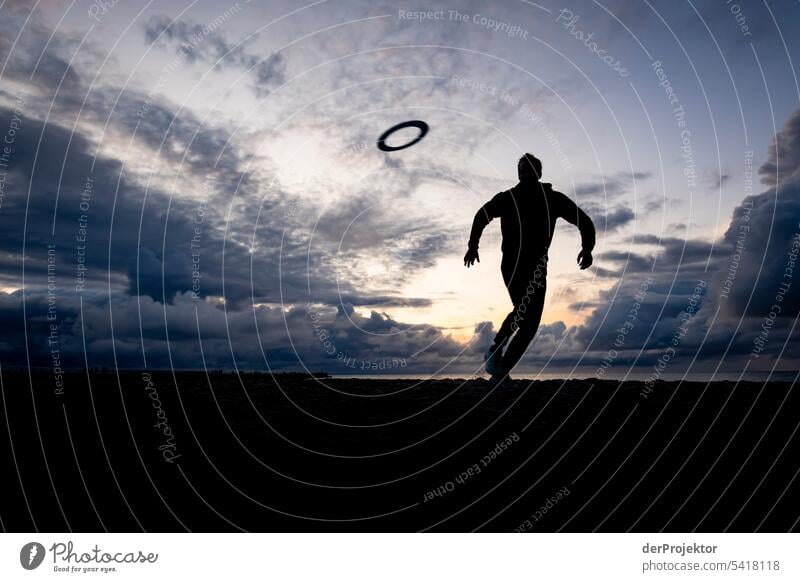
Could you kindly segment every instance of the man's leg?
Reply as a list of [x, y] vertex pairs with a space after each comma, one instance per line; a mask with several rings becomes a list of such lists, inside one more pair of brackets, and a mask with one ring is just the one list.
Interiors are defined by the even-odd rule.
[[[493, 343], [489, 351], [493, 354], [498, 351], [502, 352], [502, 348], [515, 331], [515, 318], [519, 320], [517, 309], [521, 302], [525, 292], [525, 286], [527, 282], [524, 277], [514, 276], [516, 274], [513, 267], [508, 267], [504, 265], [502, 268], [503, 278], [513, 306], [511, 310], [504, 320], [495, 336]], [[502, 354], [498, 352], [498, 357]]]
[[499, 350], [501, 350], [513, 333], [513, 329], [512, 326], [517, 309], [513, 309], [506, 317], [496, 335], [490, 350], [493, 353]]
[[527, 287], [529, 291], [516, 306], [512, 319], [512, 323], [516, 320], [518, 328], [503, 356], [502, 363], [505, 370], [510, 371], [519, 361], [537, 332], [541, 319], [545, 300], [546, 288], [544, 281], [539, 284]]

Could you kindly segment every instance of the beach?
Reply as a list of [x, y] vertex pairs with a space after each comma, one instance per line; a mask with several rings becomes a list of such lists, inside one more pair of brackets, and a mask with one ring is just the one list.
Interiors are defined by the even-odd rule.
[[13, 438], [4, 442], [1, 456], [5, 478], [2, 519], [8, 531], [240, 531], [482, 531], [501, 532], [608, 531], [784, 531], [796, 528], [790, 502], [798, 490], [798, 397], [788, 383], [720, 382], [656, 382], [648, 392], [644, 383], [603, 380], [514, 381], [496, 387], [484, 380], [390, 380], [283, 375], [187, 372], [96, 372], [63, 374], [63, 391], [56, 392], [51, 374], [3, 373], [3, 419]]

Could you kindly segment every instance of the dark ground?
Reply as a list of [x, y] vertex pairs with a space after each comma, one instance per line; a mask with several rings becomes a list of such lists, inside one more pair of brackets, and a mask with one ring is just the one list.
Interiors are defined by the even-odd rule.
[[[151, 390], [140, 372], [90, 374], [67, 374], [63, 396], [54, 393], [52, 374], [2, 373], [0, 456], [2, 528], [11, 531], [185, 531], [399, 531], [434, 530], [457, 531], [630, 531], [784, 531], [797, 528], [800, 459], [797, 440], [800, 399], [788, 383], [659, 383], [645, 399], [640, 382], [588, 381], [519, 381], [493, 390], [489, 382], [325, 379], [285, 376], [183, 373], [153, 373]], [[181, 456], [165, 462], [163, 450]], [[156, 429], [158, 405], [162, 411], [162, 426]], [[511, 444], [491, 456], [500, 441]], [[162, 431], [167, 425], [173, 433], [171, 441]]]

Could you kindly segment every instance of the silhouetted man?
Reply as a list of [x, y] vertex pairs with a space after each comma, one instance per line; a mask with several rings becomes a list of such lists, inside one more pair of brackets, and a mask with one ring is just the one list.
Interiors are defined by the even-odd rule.
[[[551, 184], [540, 182], [542, 162], [528, 152], [518, 162], [519, 183], [511, 189], [496, 195], [480, 209], [475, 216], [464, 261], [467, 268], [479, 260], [478, 247], [481, 234], [488, 223], [495, 218], [501, 218], [502, 247], [501, 271], [514, 307], [502, 324], [486, 357], [486, 369], [495, 381], [503, 380], [517, 363], [534, 337], [540, 323], [545, 298], [548, 252], [557, 219], [562, 218], [579, 227], [583, 248], [576, 258], [582, 270], [592, 265], [592, 253], [595, 243], [595, 229], [590, 217], [565, 195], [552, 189]], [[512, 340], [503, 354], [502, 349], [511, 336]]]

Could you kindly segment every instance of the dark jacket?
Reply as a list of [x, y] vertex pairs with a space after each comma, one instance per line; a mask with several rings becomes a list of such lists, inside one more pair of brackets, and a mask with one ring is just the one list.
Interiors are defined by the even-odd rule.
[[477, 250], [481, 234], [488, 223], [495, 218], [501, 218], [503, 263], [524, 264], [532, 264], [546, 256], [553, 236], [556, 220], [562, 218], [578, 227], [581, 235], [583, 250], [591, 252], [595, 244], [595, 228], [589, 216], [564, 194], [553, 189], [551, 184], [536, 182], [529, 184], [520, 183], [511, 189], [497, 194], [478, 211], [473, 222], [469, 243], [469, 249]]

